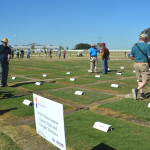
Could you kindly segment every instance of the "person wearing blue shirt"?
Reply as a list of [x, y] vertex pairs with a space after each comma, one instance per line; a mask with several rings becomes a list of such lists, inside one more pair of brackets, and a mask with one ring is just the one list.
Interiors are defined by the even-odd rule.
[[95, 43], [93, 43], [89, 51], [89, 59], [91, 63], [90, 68], [91, 69], [87, 72], [89, 72], [93, 73], [93, 71], [97, 73], [97, 55], [98, 51], [96, 47], [95, 48]]
[[143, 32], [140, 36], [139, 42], [133, 46], [131, 51], [130, 58], [131, 59], [135, 61], [134, 65], [135, 69], [138, 82], [138, 87], [134, 89], [132, 89], [133, 97], [136, 101], [137, 100], [138, 92], [140, 92], [141, 93], [140, 98], [142, 100], [146, 98], [146, 96], [143, 91], [143, 89], [147, 83], [150, 79], [149, 66], [148, 61], [150, 61], [150, 46], [146, 43], [147, 39], [147, 35], [144, 33]]
[[28, 60], [30, 58], [30, 54], [31, 52], [29, 48], [27, 51], [27, 56]]
[[1, 84], [0, 82], [1, 86], [0, 84], [1, 87], [5, 87], [9, 85], [7, 85], [7, 80], [9, 68], [9, 56], [11, 53], [11, 49], [7, 46], [8, 42], [8, 40], [9, 39], [5, 38], [1, 41], [2, 43], [2, 45], [0, 45], [0, 80]]

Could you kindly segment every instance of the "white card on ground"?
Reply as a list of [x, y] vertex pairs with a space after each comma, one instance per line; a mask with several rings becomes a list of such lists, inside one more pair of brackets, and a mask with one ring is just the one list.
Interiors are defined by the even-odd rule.
[[12, 77], [13, 80], [17, 79], [15, 78], [17, 77]]
[[120, 67], [120, 69], [124, 69], [126, 67]]
[[78, 95], [84, 95], [85, 94], [84, 91], [75, 91], [75, 94]]
[[76, 81], [76, 79], [74, 78], [70, 78], [70, 81]]
[[71, 74], [71, 72], [67, 72], [66, 74]]
[[105, 132], [112, 131], [112, 126], [101, 122], [95, 122], [93, 126], [93, 128], [96, 128], [97, 129]]
[[34, 84], [38, 85], [41, 85], [41, 82], [37, 82]]
[[118, 75], [122, 75], [122, 73], [118, 72], [119, 73], [115, 73]]
[[28, 105], [26, 106], [30, 106], [34, 103], [32, 101], [25, 99], [23, 102], [23, 104]]
[[95, 75], [96, 78], [100, 78], [102, 76], [100, 75]]
[[134, 69], [133, 73], [137, 72], [135, 71]]
[[47, 77], [48, 75], [47, 74], [43, 74], [43, 77]]
[[118, 88], [119, 86], [119, 84], [111, 84], [111, 88], [112, 87]]
[[148, 105], [148, 108], [150, 108], [150, 102]]

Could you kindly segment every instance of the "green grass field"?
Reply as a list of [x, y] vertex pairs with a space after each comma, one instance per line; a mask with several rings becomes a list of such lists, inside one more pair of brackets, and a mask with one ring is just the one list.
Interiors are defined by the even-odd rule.
[[[31, 149], [35, 149], [36, 145], [32, 142], [30, 142], [32, 138], [44, 146], [40, 149], [50, 149], [46, 147], [52, 147], [48, 142], [40, 137], [35, 131], [34, 108], [33, 106], [27, 106], [22, 104], [23, 100], [26, 99], [33, 100], [33, 93], [39, 94], [39, 95], [55, 101], [64, 104], [66, 141], [67, 145], [67, 150], [146, 150], [150, 149], [149, 139], [150, 137], [150, 108], [147, 107], [150, 99], [149, 88], [150, 84], [147, 85], [144, 90], [148, 97], [147, 99], [142, 101], [140, 100], [135, 101], [132, 97], [131, 90], [132, 88], [136, 88], [137, 84], [132, 61], [127, 58], [125, 60], [123, 53], [112, 53], [111, 58], [108, 63], [110, 70], [107, 75], [102, 75], [101, 64], [100, 59], [98, 62], [98, 73], [88, 73], [90, 64], [88, 60], [87, 51], [82, 58], [77, 58], [75, 53], [68, 53], [66, 60], [60, 59], [54, 54], [52, 59], [42, 56], [38, 57], [36, 54], [29, 60], [25, 59], [18, 59], [16, 58], [10, 61], [10, 67], [8, 81], [8, 87], [0, 88], [0, 117], [1, 115], [0, 124], [0, 149], [8, 149], [15, 150], [20, 149], [24, 146], [25, 142], [29, 137], [29, 146], [31, 143]], [[94, 122], [98, 121], [112, 125], [113, 130], [107, 133], [93, 128]], [[74, 94], [77, 89], [85, 92], [85, 95], [78, 96]], [[112, 83], [120, 84], [120, 88], [111, 88]], [[13, 128], [14, 137], [9, 130], [6, 133], [6, 129]], [[36, 81], [42, 81], [42, 86], [35, 85]], [[122, 75], [120, 76], [116, 74], [118, 71], [122, 71]], [[76, 78], [76, 81], [70, 81], [71, 76], [72, 77]], [[135, 122], [131, 121], [127, 116], [134, 118]], [[101, 78], [95, 78], [96, 74], [101, 75]], [[17, 77], [15, 81], [11, 79], [12, 76]], [[124, 117], [118, 117], [117, 114], [121, 116], [127, 115], [125, 120]], [[46, 74], [48, 75], [45, 79], [42, 75]], [[71, 72], [71, 74], [67, 76], [66, 72]], [[121, 70], [122, 65], [126, 69]], [[81, 109], [89, 108], [85, 110]]]

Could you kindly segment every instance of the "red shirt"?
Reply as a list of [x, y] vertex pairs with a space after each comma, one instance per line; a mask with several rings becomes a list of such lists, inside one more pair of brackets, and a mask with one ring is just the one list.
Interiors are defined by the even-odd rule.
[[109, 52], [109, 51], [106, 47], [102, 47], [102, 52], [103, 56], [102, 59], [107, 60], [108, 60]]

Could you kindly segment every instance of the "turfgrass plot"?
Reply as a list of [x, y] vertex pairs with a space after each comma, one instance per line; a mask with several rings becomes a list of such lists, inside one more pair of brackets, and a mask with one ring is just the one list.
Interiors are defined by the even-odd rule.
[[147, 107], [149, 102], [147, 101], [140, 101], [142, 100], [137, 101], [130, 98], [125, 98], [127, 99], [123, 99], [119, 101], [113, 103], [109, 103], [101, 105], [98, 107], [109, 108], [116, 111], [121, 112], [121, 113], [131, 115], [137, 119], [146, 120], [146, 121], [150, 121], [150, 108]]
[[[99, 149], [102, 149], [103, 144], [107, 148], [111, 147], [118, 150], [122, 150], [120, 149], [127, 150], [131, 149], [134, 150], [148, 150], [150, 146], [149, 140], [150, 139], [146, 137], [149, 137], [150, 131], [148, 127], [137, 125], [124, 121], [105, 116], [95, 114], [88, 111], [83, 111], [71, 114], [65, 116], [66, 139], [68, 145], [74, 149], [77, 150], [92, 150], [92, 148], [97, 146], [97, 148], [99, 144]], [[96, 121], [98, 121], [112, 125], [113, 129], [114, 130], [107, 133], [93, 128], [93, 126]]]
[[113, 97], [112, 95], [107, 95], [94, 92], [84, 90], [84, 93], [85, 91], [85, 95], [76, 95], [74, 94], [76, 90], [77, 91], [83, 91], [83, 90], [74, 88], [69, 88], [71, 89], [64, 89], [52, 91], [46, 92], [48, 94], [52, 95], [56, 97], [62, 98], [62, 99], [75, 102], [83, 104], [88, 104], [99, 101], [107, 99]]

